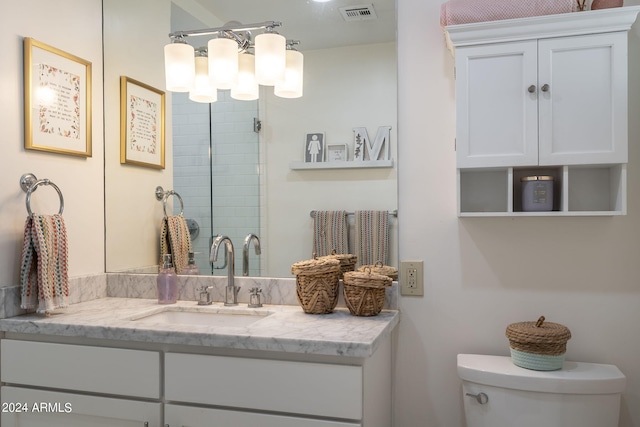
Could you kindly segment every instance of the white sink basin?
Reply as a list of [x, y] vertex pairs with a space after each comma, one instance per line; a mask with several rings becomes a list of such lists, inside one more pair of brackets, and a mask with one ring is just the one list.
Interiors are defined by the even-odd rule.
[[196, 308], [190, 309], [167, 307], [148, 313], [142, 314], [129, 319], [137, 323], [152, 324], [172, 324], [213, 326], [228, 327], [245, 327], [262, 319], [273, 313], [270, 312], [243, 311], [235, 309], [233, 310], [215, 309], [200, 309]]

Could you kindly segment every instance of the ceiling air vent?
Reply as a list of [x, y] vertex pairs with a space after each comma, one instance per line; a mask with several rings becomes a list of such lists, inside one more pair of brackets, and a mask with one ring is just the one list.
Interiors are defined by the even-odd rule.
[[350, 21], [373, 20], [378, 18], [372, 4], [366, 4], [364, 5], [351, 6], [343, 7], [339, 8], [344, 20], [348, 22]]

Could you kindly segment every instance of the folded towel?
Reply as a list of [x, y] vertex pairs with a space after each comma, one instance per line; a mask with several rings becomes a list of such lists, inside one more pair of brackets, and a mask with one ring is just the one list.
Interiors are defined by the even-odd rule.
[[359, 265], [370, 265], [375, 264], [379, 261], [386, 265], [389, 248], [389, 223], [387, 211], [356, 211], [355, 214], [355, 249], [358, 259]]
[[577, 2], [574, 0], [532, 0], [528, 1], [514, 0], [449, 0], [441, 5], [441, 11], [440, 22], [442, 27], [450, 25], [528, 17], [535, 16], [558, 14], [573, 12], [577, 10]]
[[21, 295], [21, 308], [30, 310], [35, 308], [38, 313], [45, 313], [58, 308], [62, 308], [68, 306], [69, 288], [68, 280], [67, 239], [66, 226], [61, 215], [34, 215], [27, 218], [25, 225], [20, 275]]
[[322, 256], [331, 255], [334, 250], [336, 254], [348, 254], [348, 235], [346, 211], [342, 210], [338, 211], [321, 211], [315, 210], [314, 220], [313, 251], [317, 256]]
[[171, 254], [176, 273], [179, 275], [188, 264], [188, 255], [192, 250], [192, 245], [189, 230], [185, 219], [181, 213], [180, 215], [168, 216], [163, 219], [160, 243], [161, 243], [160, 254], [161, 259], [164, 254]]

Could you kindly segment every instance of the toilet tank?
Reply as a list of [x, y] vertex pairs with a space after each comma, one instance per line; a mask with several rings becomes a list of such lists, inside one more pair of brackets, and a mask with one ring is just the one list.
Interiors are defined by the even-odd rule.
[[611, 365], [564, 361], [563, 369], [555, 371], [535, 371], [522, 368], [513, 364], [510, 357], [468, 354], [459, 354], [457, 358], [458, 375], [462, 380], [462, 392], [467, 427], [618, 427], [621, 393], [625, 389], [626, 378], [616, 366]]

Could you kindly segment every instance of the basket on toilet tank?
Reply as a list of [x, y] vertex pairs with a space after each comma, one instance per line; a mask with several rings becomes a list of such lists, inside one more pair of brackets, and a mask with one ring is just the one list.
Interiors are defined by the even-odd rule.
[[563, 364], [567, 341], [571, 338], [570, 330], [565, 326], [557, 323], [547, 322], [542, 315], [537, 322], [520, 322], [509, 325], [506, 330], [506, 335], [509, 340], [512, 361], [516, 365], [524, 368], [541, 371], [548, 371], [561, 369]]

